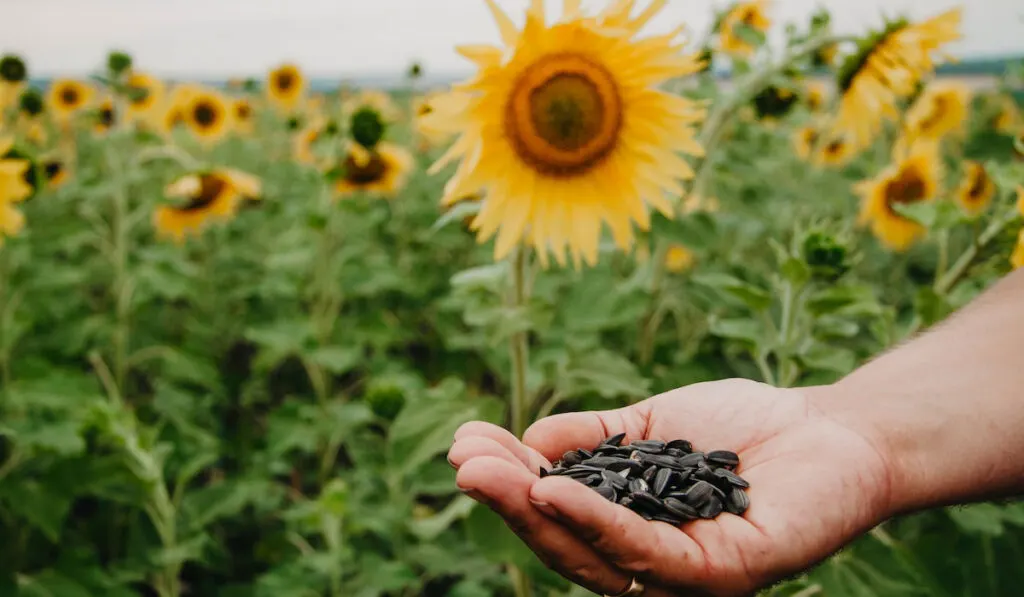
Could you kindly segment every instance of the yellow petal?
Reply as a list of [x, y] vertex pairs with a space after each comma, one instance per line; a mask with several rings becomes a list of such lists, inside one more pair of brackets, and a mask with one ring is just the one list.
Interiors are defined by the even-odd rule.
[[497, 25], [503, 41], [507, 46], [514, 46], [519, 36], [519, 31], [506, 13], [501, 10], [494, 0], [485, 0], [491, 11]]

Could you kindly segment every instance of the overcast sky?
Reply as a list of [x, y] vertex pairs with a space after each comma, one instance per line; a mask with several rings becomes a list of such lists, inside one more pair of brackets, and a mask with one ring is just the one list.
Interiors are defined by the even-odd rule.
[[[451, 50], [454, 44], [497, 41], [497, 34], [483, 0], [0, 0], [0, 51], [14, 51], [26, 57], [34, 75], [81, 74], [97, 67], [111, 47], [128, 49], [140, 67], [165, 76], [239, 76], [259, 73], [282, 60], [296, 61], [313, 74], [326, 76], [401, 72], [413, 59], [421, 61], [430, 72], [463, 72], [468, 66]], [[777, 22], [806, 21], [813, 8], [824, 5], [831, 9], [837, 33], [858, 32], [879, 24], [882, 14], [905, 13], [915, 17], [927, 16], [957, 4], [965, 4], [964, 41], [954, 50], [961, 56], [1024, 54], [1024, 1], [1009, 0], [774, 0], [771, 11]], [[673, 0], [651, 29], [665, 30], [685, 21], [698, 35], [708, 27], [713, 7], [725, 4], [708, 0]], [[498, 0], [501, 5], [519, 18], [528, 0]], [[586, 0], [585, 5], [601, 7], [604, 0]], [[562, 3], [548, 0], [552, 11]]]

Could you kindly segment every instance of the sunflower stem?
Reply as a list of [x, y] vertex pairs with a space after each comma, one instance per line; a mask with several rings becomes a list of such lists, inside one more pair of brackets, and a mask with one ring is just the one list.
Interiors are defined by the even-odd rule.
[[[527, 391], [528, 331], [518, 330], [511, 337], [509, 343], [511, 366], [511, 394], [510, 415], [512, 432], [518, 439], [522, 437], [529, 423], [529, 411], [530, 407]], [[527, 277], [527, 270], [529, 266], [528, 251], [527, 247], [519, 246], [512, 259], [512, 286], [509, 305], [512, 310], [524, 309], [528, 300]], [[516, 597], [532, 597], [533, 591], [531, 582], [524, 570], [514, 564], [509, 564], [510, 575]]]
[[[123, 142], [129, 137], [119, 121], [106, 143], [106, 160], [113, 183], [111, 225], [111, 239], [113, 274], [111, 293], [115, 303], [115, 319], [113, 337], [113, 369], [114, 381], [121, 395], [126, 396], [125, 384], [127, 375], [128, 349], [130, 330], [129, 315], [132, 291], [128, 273], [129, 235], [129, 215], [128, 184], [124, 172], [125, 161], [123, 157], [130, 154], [130, 148], [124, 147]], [[123, 102], [119, 100], [118, 107], [123, 113], [124, 107]]]

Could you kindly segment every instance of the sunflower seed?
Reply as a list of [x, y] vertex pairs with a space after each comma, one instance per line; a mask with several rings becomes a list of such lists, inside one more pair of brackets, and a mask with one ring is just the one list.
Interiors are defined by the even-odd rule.
[[589, 450], [581, 448], [577, 450], [577, 454], [583, 459], [588, 459], [593, 457], [593, 453]]
[[739, 463], [739, 458], [737, 454], [733, 452], [724, 450], [718, 450], [707, 453], [707, 460], [721, 466], [730, 467], [736, 467]]
[[603, 456], [595, 456], [585, 461], [584, 465], [595, 467], [602, 469], [609, 465], [617, 463], [620, 461], [617, 457]]
[[629, 496], [632, 500], [633, 509], [639, 508], [646, 511], [653, 512], [660, 512], [663, 508], [663, 504], [660, 500], [646, 492], [631, 492]]
[[697, 481], [686, 491], [686, 503], [695, 507], [700, 507], [704, 505], [712, 495], [716, 488], [710, 484], [704, 481]]
[[659, 469], [656, 465], [652, 465], [645, 470], [641, 476], [642, 479], [649, 485], [653, 483], [655, 477], [659, 470]]
[[542, 467], [540, 467], [538, 473], [540, 478], [544, 478], [550, 475], [551, 474], [549, 470]]
[[630, 492], [634, 493], [641, 492], [645, 492], [649, 491], [649, 486], [643, 479], [639, 478], [635, 478], [628, 481], [628, 487]]
[[605, 483], [616, 489], [626, 489], [628, 486], [628, 481], [621, 475], [615, 472], [608, 470], [606, 470], [601, 473]]
[[701, 452], [694, 452], [680, 458], [676, 459], [676, 462], [679, 467], [687, 468], [692, 467], [697, 467], [701, 464], [705, 464], [705, 455]]
[[595, 490], [599, 495], [607, 500], [614, 502], [617, 496], [616, 492], [613, 488], [606, 485], [601, 485], [595, 488]]
[[719, 477], [716, 476], [715, 469], [712, 468], [705, 463], [701, 463], [693, 473], [693, 477], [711, 483], [719, 482]]
[[667, 468], [663, 468], [658, 470], [651, 486], [654, 494], [659, 496], [665, 493], [676, 477], [677, 473]]
[[663, 500], [664, 508], [672, 514], [685, 520], [695, 520], [701, 517], [698, 510], [682, 501], [672, 497], [668, 497]]
[[714, 474], [718, 477], [726, 481], [730, 484], [738, 488], [745, 489], [750, 487], [749, 483], [744, 479], [729, 469], [721, 468], [714, 471]]
[[652, 454], [658, 454], [662, 452], [665, 447], [665, 442], [658, 440], [641, 440], [630, 443], [630, 445], [633, 449]]
[[693, 448], [691, 442], [685, 440], [677, 439], [675, 440], [669, 441], [666, 445], [667, 448], [672, 449], [677, 449], [683, 451], [681, 452], [689, 453], [693, 452]]
[[618, 447], [626, 437], [626, 433], [620, 433], [609, 437], [602, 442], [603, 445]]
[[633, 450], [630, 454], [628, 458], [630, 460], [638, 462], [644, 462], [644, 454], [639, 451]]
[[598, 486], [603, 480], [603, 479], [601, 474], [592, 474], [585, 479], [585, 483], [589, 486], [594, 487]]
[[726, 508], [728, 512], [738, 515], [743, 515], [749, 507], [750, 501], [748, 496], [745, 491], [739, 488], [733, 488], [726, 503]]
[[699, 509], [700, 516], [705, 519], [712, 519], [723, 513], [723, 501], [716, 496], [711, 496], [705, 504]]
[[678, 526], [685, 521], [673, 515], [665, 514], [656, 514], [652, 516], [652, 520], [667, 523], [673, 526]]
[[574, 466], [579, 464], [582, 460], [578, 452], [574, 451], [568, 451], [563, 454], [561, 462], [563, 466]]

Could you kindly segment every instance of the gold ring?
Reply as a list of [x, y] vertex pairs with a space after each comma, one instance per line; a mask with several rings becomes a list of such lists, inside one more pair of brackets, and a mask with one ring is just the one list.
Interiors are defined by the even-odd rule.
[[604, 595], [604, 597], [625, 597], [642, 595], [645, 589], [644, 585], [634, 578], [631, 581], [630, 585], [624, 592], [614, 595]]

